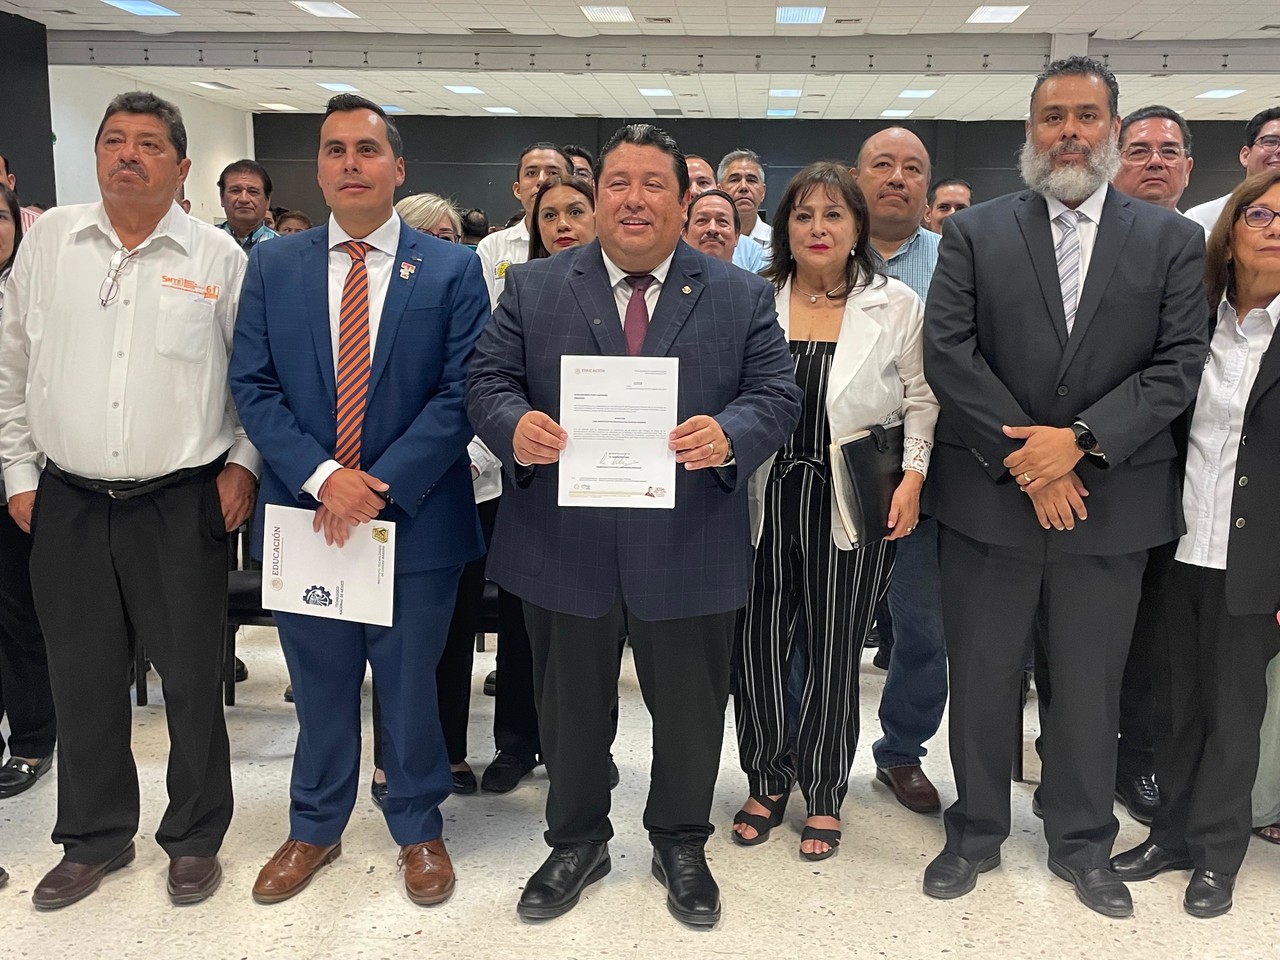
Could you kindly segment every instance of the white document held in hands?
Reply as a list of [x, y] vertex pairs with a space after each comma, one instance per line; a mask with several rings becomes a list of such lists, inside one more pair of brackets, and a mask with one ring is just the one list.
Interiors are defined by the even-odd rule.
[[669, 434], [677, 426], [679, 366], [676, 357], [563, 356], [561, 362], [561, 405], [559, 422], [569, 436], [559, 461], [558, 505], [588, 507], [675, 508], [676, 453], [669, 449]]
[[314, 511], [268, 503], [265, 510], [263, 551], [262, 606], [270, 610], [385, 626], [392, 626], [394, 587], [395, 523], [376, 519], [353, 528], [344, 547], [326, 544], [323, 530], [313, 531]]

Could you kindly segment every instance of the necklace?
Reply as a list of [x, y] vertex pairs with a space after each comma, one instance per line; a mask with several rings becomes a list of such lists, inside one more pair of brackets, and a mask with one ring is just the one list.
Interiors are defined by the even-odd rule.
[[847, 298], [847, 294], [837, 296], [841, 288], [823, 293], [814, 294], [800, 288], [793, 282], [793, 290], [808, 298], [811, 304], [816, 304], [821, 296], [827, 299], [843, 299]]

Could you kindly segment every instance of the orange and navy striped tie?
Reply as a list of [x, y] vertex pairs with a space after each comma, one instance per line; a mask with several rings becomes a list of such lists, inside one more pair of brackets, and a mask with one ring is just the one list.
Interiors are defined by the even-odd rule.
[[348, 240], [340, 246], [351, 257], [352, 263], [344, 284], [339, 315], [339, 339], [336, 384], [337, 436], [334, 458], [346, 468], [361, 469], [361, 433], [371, 369], [369, 318], [369, 283], [365, 259], [371, 244]]

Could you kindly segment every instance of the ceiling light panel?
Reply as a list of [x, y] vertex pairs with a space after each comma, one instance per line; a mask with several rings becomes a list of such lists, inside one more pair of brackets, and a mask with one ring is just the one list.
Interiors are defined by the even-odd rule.
[[826, 7], [781, 7], [776, 7], [775, 23], [785, 25], [802, 25], [821, 24], [825, 16]]
[[1016, 21], [1028, 8], [1027, 6], [978, 6], [965, 22], [972, 24], [1004, 24]]
[[291, 0], [292, 4], [307, 13], [320, 18], [349, 19], [360, 19], [359, 16], [337, 2], [322, 2], [322, 0]]
[[106, 4], [128, 13], [139, 16], [148, 17], [174, 17], [181, 16], [177, 12], [149, 0], [101, 0]]
[[588, 21], [595, 23], [634, 23], [634, 17], [629, 7], [625, 6], [592, 6], [580, 5], [579, 8]]

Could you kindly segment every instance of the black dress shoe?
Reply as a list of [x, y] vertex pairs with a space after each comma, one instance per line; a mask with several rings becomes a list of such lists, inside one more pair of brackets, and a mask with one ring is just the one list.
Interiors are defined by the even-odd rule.
[[243, 661], [236, 656], [234, 670], [234, 683], [240, 683], [248, 680], [248, 672], [247, 667]]
[[1123, 881], [1109, 868], [1094, 867], [1077, 869], [1068, 867], [1049, 857], [1047, 866], [1055, 876], [1073, 884], [1079, 900], [1091, 909], [1105, 916], [1119, 918], [1131, 916], [1133, 912], [1132, 899]]
[[611, 790], [615, 789], [618, 785], [620, 781], [620, 773], [615, 761], [611, 758], [609, 762], [609, 784]]
[[651, 870], [653, 876], [667, 888], [667, 908], [679, 921], [696, 926], [711, 926], [718, 922], [721, 916], [720, 892], [706, 862], [704, 848], [699, 844], [685, 843], [664, 849], [655, 847]]
[[873, 656], [872, 661], [872, 665], [878, 669], [886, 671], [890, 668], [891, 658], [890, 648], [880, 647]]
[[451, 771], [452, 793], [459, 795], [468, 795], [475, 794], [479, 788], [474, 772], [469, 769]]
[[11, 757], [0, 769], [0, 798], [12, 797], [22, 793], [31, 788], [51, 767], [53, 760], [52, 753], [32, 764], [20, 759]]
[[521, 780], [537, 766], [537, 760], [523, 758], [511, 753], [499, 751], [482, 776], [480, 784], [482, 791], [493, 793], [507, 793], [516, 788]]
[[485, 696], [496, 697], [496, 690], [497, 670], [492, 670], [487, 674], [483, 683], [483, 693]]
[[879, 648], [881, 644], [881, 636], [877, 626], [873, 626], [869, 632], [866, 639], [863, 644], [864, 648]]
[[285, 687], [283, 694], [283, 699], [290, 704], [295, 702], [293, 687], [292, 682]]
[[383, 810], [384, 801], [388, 792], [388, 786], [387, 782], [379, 783], [375, 781], [371, 781], [370, 790], [372, 801], [376, 807]]
[[969, 860], [945, 850], [926, 867], [923, 882], [923, 890], [926, 895], [939, 899], [954, 899], [969, 893], [975, 888], [978, 875], [989, 871], [1000, 864], [1000, 852], [981, 860]]
[[1151, 879], [1163, 872], [1189, 870], [1194, 869], [1194, 863], [1187, 855], [1170, 852], [1149, 839], [1138, 846], [1111, 858], [1111, 868], [1122, 881], [1141, 881]]
[[1233, 903], [1233, 893], [1235, 874], [1196, 869], [1188, 886], [1184, 898], [1184, 908], [1187, 913], [1198, 918], [1209, 918], [1219, 916], [1229, 911]]
[[1160, 804], [1160, 794], [1158, 786], [1150, 774], [1132, 775], [1118, 775], [1115, 784], [1115, 798], [1123, 804], [1132, 818], [1145, 825], [1151, 825]]
[[517, 913], [524, 920], [545, 920], [560, 916], [572, 909], [578, 902], [584, 888], [610, 873], [611, 863], [607, 843], [584, 843], [555, 846], [545, 862], [527, 882], [518, 902]]
[[1034, 816], [1042, 820], [1044, 817], [1038, 787], [1033, 791], [1032, 798], [1032, 811]]

